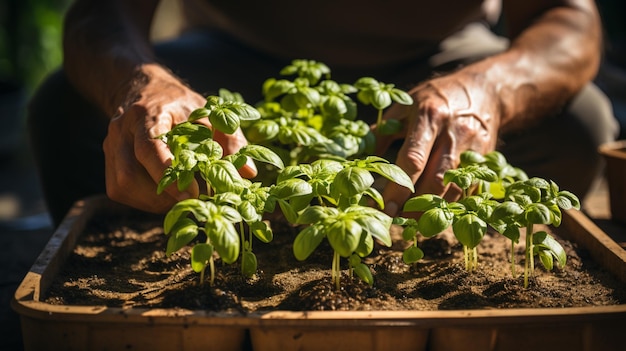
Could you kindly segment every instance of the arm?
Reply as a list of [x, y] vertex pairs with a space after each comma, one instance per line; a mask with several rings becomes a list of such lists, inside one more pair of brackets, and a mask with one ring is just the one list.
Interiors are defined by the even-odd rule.
[[[198, 195], [198, 184], [194, 182], [185, 193], [179, 193], [175, 185], [170, 187], [161, 195], [156, 195], [156, 187], [166, 168], [171, 162], [172, 156], [165, 144], [155, 137], [170, 130], [173, 126], [186, 120], [191, 111], [205, 104], [205, 99], [185, 85], [166, 68], [156, 63], [149, 38], [150, 26], [159, 0], [117, 0], [99, 1], [77, 0], [66, 16], [64, 44], [65, 56], [64, 68], [71, 83], [87, 98], [111, 118], [104, 144], [107, 195], [114, 200], [149, 212], [166, 212], [177, 200]], [[215, 134], [227, 153], [235, 152], [247, 142], [240, 132], [229, 136]], [[242, 169], [243, 176], [253, 176], [256, 171], [251, 165]]]
[[[443, 188], [443, 172], [458, 165], [460, 153], [469, 148], [484, 153], [495, 149], [498, 135], [521, 127], [557, 111], [595, 75], [599, 62], [601, 34], [599, 18], [593, 0], [547, 1], [512, 1], [503, 4], [512, 41], [510, 48], [504, 52], [467, 66], [451, 74], [430, 80], [410, 90], [416, 103], [410, 107], [394, 106], [386, 116], [406, 121], [405, 142], [399, 151], [396, 163], [406, 171], [416, 184], [416, 193], [436, 193], [451, 198], [458, 196], [457, 188]], [[388, 213], [395, 214], [410, 195], [406, 189], [390, 184], [384, 190]], [[390, 140], [383, 140], [381, 147], [385, 147]]]

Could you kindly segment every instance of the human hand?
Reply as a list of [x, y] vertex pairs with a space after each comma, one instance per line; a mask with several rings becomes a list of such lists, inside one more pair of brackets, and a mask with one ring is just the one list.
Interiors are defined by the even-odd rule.
[[[105, 155], [105, 170], [107, 195], [113, 200], [147, 212], [163, 213], [170, 209], [177, 201], [199, 195], [199, 184], [195, 181], [183, 192], [179, 192], [175, 184], [169, 187], [161, 194], [157, 195], [157, 186], [166, 169], [171, 163], [173, 156], [164, 142], [156, 137], [168, 131], [177, 124], [186, 121], [190, 113], [197, 108], [205, 105], [206, 99], [191, 90], [165, 69], [155, 65], [142, 67], [145, 72], [145, 79], [138, 89], [135, 100], [124, 110], [111, 119], [103, 147]], [[239, 129], [233, 136], [215, 132], [214, 137], [224, 149], [225, 154], [234, 153], [248, 143]], [[243, 177], [252, 177], [256, 175], [255, 165], [251, 162], [239, 170]], [[197, 122], [209, 126], [208, 120], [204, 118]]]
[[[377, 154], [383, 154], [395, 139], [405, 138], [394, 162], [407, 173], [415, 185], [415, 195], [427, 193], [438, 194], [449, 200], [457, 199], [461, 191], [455, 186], [443, 186], [443, 176], [446, 170], [456, 168], [459, 163], [460, 154], [468, 148], [484, 154], [495, 149], [500, 119], [500, 103], [493, 87], [480, 80], [479, 75], [460, 72], [436, 78], [421, 84], [408, 92], [415, 100], [412, 106], [393, 105], [385, 115], [385, 119], [392, 118], [401, 121], [404, 127], [400, 133], [390, 136], [378, 135]], [[385, 212], [393, 216], [398, 215], [404, 203], [412, 195], [409, 190], [390, 181], [383, 190], [383, 196], [385, 200]]]

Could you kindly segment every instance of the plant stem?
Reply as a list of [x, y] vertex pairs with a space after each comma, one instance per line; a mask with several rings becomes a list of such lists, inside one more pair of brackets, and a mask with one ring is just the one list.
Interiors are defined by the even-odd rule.
[[511, 267], [512, 277], [515, 278], [516, 274], [515, 260], [514, 245], [515, 244], [513, 240], [511, 240]]
[[[378, 111], [377, 124], [376, 122], [377, 129], [380, 128], [381, 128], [382, 124], [383, 109], [379, 109]], [[380, 131], [379, 132], [380, 134]]]
[[527, 288], [529, 284], [529, 274], [534, 271], [534, 263], [533, 246], [532, 235], [533, 225], [529, 224], [526, 229], [526, 256], [525, 254], [526, 259], [525, 263], [524, 280], [524, 288]]
[[210, 286], [212, 286], [214, 285], [215, 275], [215, 269], [213, 257], [212, 256], [209, 260], [210, 272]]
[[333, 255], [332, 269], [331, 276], [332, 280], [335, 284], [335, 286], [336, 290], [340, 290], [340, 258], [339, 254], [335, 251], [334, 250]]

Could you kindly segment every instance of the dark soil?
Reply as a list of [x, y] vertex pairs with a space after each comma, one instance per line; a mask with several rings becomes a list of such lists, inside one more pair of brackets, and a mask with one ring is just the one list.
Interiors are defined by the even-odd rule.
[[523, 246], [516, 246], [517, 277], [512, 277], [510, 266], [510, 242], [499, 234], [487, 234], [479, 248], [479, 270], [468, 274], [463, 265], [462, 249], [453, 238], [444, 235], [419, 243], [427, 256], [412, 266], [404, 264], [401, 257], [402, 241], [397, 241], [392, 248], [377, 247], [367, 261], [373, 272], [376, 283], [371, 287], [347, 275], [347, 268], [343, 272], [341, 291], [334, 289], [331, 283], [330, 272], [332, 253], [328, 245], [324, 244], [305, 262], [295, 261], [290, 245], [297, 231], [287, 226], [274, 224], [275, 240], [268, 244], [254, 242], [254, 250], [258, 258], [259, 272], [248, 280], [239, 275], [239, 264], [226, 265], [217, 260], [215, 285], [199, 284], [199, 275], [190, 269], [188, 250], [182, 250], [169, 257], [165, 256], [167, 237], [163, 234], [160, 217], [150, 216], [129, 217], [99, 216], [91, 221], [65, 266], [47, 294], [46, 302], [54, 304], [87, 305], [103, 305], [128, 308], [179, 308], [240, 313], [273, 310], [437, 310], [539, 307], [572, 307], [621, 304], [626, 302], [626, 287], [592, 261], [586, 252], [569, 242], [558, 239], [566, 249], [568, 258], [566, 267], [548, 272], [538, 265], [527, 289], [523, 289]]

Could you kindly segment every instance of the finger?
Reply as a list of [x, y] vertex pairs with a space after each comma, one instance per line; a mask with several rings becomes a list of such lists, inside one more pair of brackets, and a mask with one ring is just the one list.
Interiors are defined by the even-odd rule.
[[108, 135], [103, 144], [103, 148], [105, 153], [105, 174], [107, 194], [112, 200], [146, 211], [160, 213], [167, 211], [175, 202], [175, 199], [165, 193], [159, 196], [156, 193], [154, 183], [149, 175], [137, 162], [132, 152], [127, 150], [117, 148], [118, 140]]
[[[415, 118], [411, 123], [412, 126], [408, 128], [409, 132], [399, 152], [395, 163], [407, 173], [413, 184], [416, 184], [421, 177], [428, 161], [433, 144], [435, 135], [434, 131], [427, 126], [427, 119], [423, 118]], [[392, 216], [397, 215], [406, 201], [411, 195], [411, 190], [397, 184], [391, 182], [383, 189], [383, 197], [385, 200], [385, 212]]]

